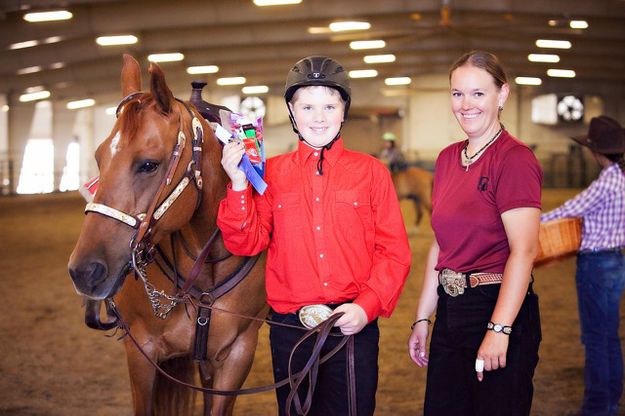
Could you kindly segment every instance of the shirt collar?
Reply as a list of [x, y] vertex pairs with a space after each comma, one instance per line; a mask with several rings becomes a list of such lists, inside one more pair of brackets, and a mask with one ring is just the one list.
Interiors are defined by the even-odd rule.
[[[332, 145], [329, 150], [326, 149], [324, 153], [324, 162], [328, 162], [332, 166], [334, 166], [336, 162], [340, 157], [344, 151], [344, 147], [343, 142], [340, 136]], [[316, 149], [304, 143], [303, 141], [299, 140], [298, 145], [298, 153], [299, 159], [302, 165], [303, 165], [307, 162], [309, 158], [313, 157], [316, 159], [318, 158], [321, 151], [321, 149]], [[315, 152], [317, 152], [317, 156], [313, 156]]]

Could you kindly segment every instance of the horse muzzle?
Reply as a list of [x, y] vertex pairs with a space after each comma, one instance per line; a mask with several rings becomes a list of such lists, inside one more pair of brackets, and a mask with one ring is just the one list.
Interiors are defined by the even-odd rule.
[[129, 270], [128, 264], [115, 276], [109, 276], [107, 266], [103, 262], [97, 261], [93, 261], [85, 264], [70, 265], [68, 269], [75, 289], [78, 294], [83, 295], [92, 300], [102, 300], [113, 297], [119, 290]]

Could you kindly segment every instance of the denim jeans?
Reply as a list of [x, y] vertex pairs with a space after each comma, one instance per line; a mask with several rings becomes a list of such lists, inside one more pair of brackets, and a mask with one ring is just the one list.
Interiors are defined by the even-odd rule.
[[585, 349], [585, 369], [584, 374], [585, 390], [581, 414], [595, 416], [616, 415], [619, 400], [623, 391], [623, 360], [618, 332], [620, 299], [625, 285], [625, 258], [620, 251], [602, 251], [591, 253], [579, 253], [577, 259], [576, 281], [581, 330], [581, 340]]
[[424, 416], [469, 416], [473, 415], [494, 416], [504, 416], [529, 415], [533, 396], [533, 374], [538, 361], [538, 351], [541, 335], [538, 299], [530, 287], [512, 327], [506, 359], [506, 367], [484, 373], [483, 381], [479, 382], [474, 368], [477, 352], [487, 330], [486, 326], [491, 317], [499, 292], [500, 284], [466, 288], [464, 294], [454, 297], [447, 295], [439, 284], [438, 291], [439, 296], [436, 318], [431, 341], [424, 409]]
[[[357, 412], [358, 416], [370, 416], [374, 414], [378, 378], [379, 329], [376, 319], [364, 327], [362, 331], [354, 336], [355, 372]], [[346, 354], [346, 347], [344, 347], [328, 361], [320, 365], [309, 416], [348, 416], [348, 396]], [[300, 330], [276, 325], [270, 327], [270, 341], [275, 382], [280, 381], [288, 376], [289, 356], [294, 346], [305, 332]], [[293, 372], [299, 371], [311, 356], [313, 339], [309, 338], [297, 351], [293, 358], [292, 367]], [[286, 414], [286, 401], [291, 387], [287, 385], [276, 390], [279, 413], [282, 416]], [[273, 312], [270, 320], [291, 325], [302, 326], [296, 314], [280, 314]], [[322, 350], [322, 356], [333, 349], [340, 342], [341, 337], [329, 336]], [[304, 382], [300, 390], [300, 401], [304, 404], [304, 392], [308, 385]], [[293, 406], [290, 411], [293, 416], [297, 414]], [[341, 334], [337, 327], [336, 333]]]

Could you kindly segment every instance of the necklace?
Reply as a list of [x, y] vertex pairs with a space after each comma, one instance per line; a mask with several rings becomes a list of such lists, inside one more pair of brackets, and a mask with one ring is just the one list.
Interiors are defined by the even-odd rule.
[[493, 142], [497, 139], [502, 131], [502, 127], [501, 127], [492, 138], [481, 148], [475, 153], [471, 156], [468, 156], [467, 148], [469, 143], [468, 139], [466, 144], [463, 149], [463, 163], [465, 166], [465, 170], [468, 171], [468, 167], [475, 161], [474, 159], [479, 155]]

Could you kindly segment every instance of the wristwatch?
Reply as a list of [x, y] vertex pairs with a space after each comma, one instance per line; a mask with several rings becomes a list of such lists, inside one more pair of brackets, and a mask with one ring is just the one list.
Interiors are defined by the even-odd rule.
[[492, 321], [489, 321], [487, 325], [487, 329], [493, 331], [497, 333], [502, 333], [506, 335], [510, 335], [512, 331], [512, 327], [497, 323], [493, 323]]

